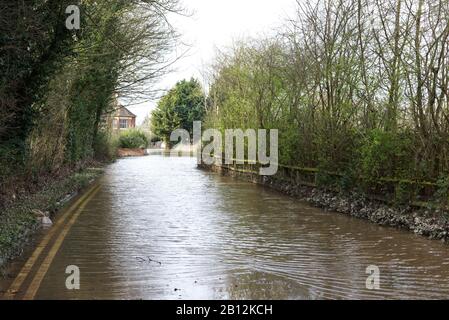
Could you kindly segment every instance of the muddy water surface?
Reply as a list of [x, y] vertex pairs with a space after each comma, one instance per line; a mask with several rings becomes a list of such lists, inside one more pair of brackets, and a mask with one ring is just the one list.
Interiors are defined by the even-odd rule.
[[[231, 178], [198, 170], [194, 158], [170, 158], [159, 155], [121, 160], [109, 167], [100, 182], [101, 189], [86, 206], [67, 236], [42, 282], [35, 298], [42, 299], [284, 299], [449, 298], [449, 246], [402, 231], [383, 227], [345, 216], [316, 209], [269, 189]], [[81, 272], [81, 288], [77, 291], [68, 291], [65, 286], [67, 265], [77, 265]], [[380, 290], [373, 291], [366, 289], [366, 267], [376, 265], [380, 270]]]

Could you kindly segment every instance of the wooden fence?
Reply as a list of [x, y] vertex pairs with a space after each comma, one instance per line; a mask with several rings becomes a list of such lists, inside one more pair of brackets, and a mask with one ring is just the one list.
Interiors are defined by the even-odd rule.
[[[381, 178], [376, 181], [370, 181], [363, 177], [356, 177], [352, 183], [358, 186], [356, 188], [365, 193], [371, 198], [386, 202], [406, 203], [417, 207], [434, 208], [440, 207], [446, 210], [449, 199], [449, 194], [446, 193], [443, 200], [438, 198], [438, 205], [436, 202], [435, 196], [439, 188], [438, 184], [434, 182], [423, 181], [407, 179], [387, 178]], [[341, 186], [344, 174], [320, 170], [316, 168], [308, 168], [278, 164], [278, 172], [270, 178], [296, 185], [325, 188], [340, 192], [345, 188]], [[256, 162], [252, 161], [232, 159], [232, 164], [224, 164], [223, 159], [225, 158], [216, 157], [219, 166], [227, 170], [248, 174], [259, 175], [260, 164]], [[323, 178], [332, 182], [329, 184], [319, 182]]]

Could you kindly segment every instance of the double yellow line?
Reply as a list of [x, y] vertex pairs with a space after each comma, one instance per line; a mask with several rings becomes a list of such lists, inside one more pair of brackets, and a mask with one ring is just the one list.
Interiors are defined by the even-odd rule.
[[[99, 190], [101, 186], [97, 185], [93, 187], [81, 197], [60, 217], [51, 229], [43, 238], [23, 267], [3, 297], [9, 300], [18, 298], [18, 296], [25, 300], [33, 300], [45, 276], [64, 240], [71, 228], [78, 218], [87, 204], [96, 194]], [[24, 283], [27, 279], [31, 279], [27, 288], [24, 288], [24, 293], [22, 296], [20, 291]], [[47, 255], [42, 255], [49, 247]], [[39, 267], [38, 260], [43, 260]], [[33, 278], [33, 271], [37, 268]], [[41, 255], [44, 260], [40, 259]], [[51, 240], [55, 238], [53, 242]]]

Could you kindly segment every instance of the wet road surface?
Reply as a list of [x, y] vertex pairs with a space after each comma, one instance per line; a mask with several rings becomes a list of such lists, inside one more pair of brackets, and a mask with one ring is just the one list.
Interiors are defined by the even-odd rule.
[[[11, 278], [0, 281], [0, 288], [8, 293], [8, 298], [24, 299], [298, 299], [449, 298], [449, 246], [402, 231], [379, 226], [339, 214], [325, 212], [266, 188], [235, 179], [198, 170], [194, 158], [171, 158], [158, 155], [120, 160], [108, 168], [105, 174], [95, 186], [68, 210], [59, 214], [54, 226], [43, 233], [37, 242], [41, 246], [30, 248], [23, 257], [12, 264], [9, 271]], [[66, 289], [66, 268], [72, 265], [80, 269], [80, 290]], [[380, 290], [366, 289], [367, 269], [371, 264], [380, 268]]]

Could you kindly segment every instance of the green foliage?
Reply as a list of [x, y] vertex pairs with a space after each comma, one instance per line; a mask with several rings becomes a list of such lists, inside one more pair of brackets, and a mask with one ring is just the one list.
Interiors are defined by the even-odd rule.
[[[23, 2], [4, 1], [0, 4], [2, 15], [0, 38], [0, 168], [0, 194], [3, 182], [7, 182], [12, 175], [25, 174], [28, 164], [30, 148], [28, 140], [42, 109], [42, 102], [49, 89], [48, 85], [54, 74], [60, 70], [65, 62], [65, 58], [72, 55], [75, 44], [73, 40], [76, 36], [74, 32], [68, 32], [63, 22], [66, 18], [65, 9], [68, 5], [79, 5], [79, 0], [70, 1], [66, 0], [56, 1], [36, 0]], [[43, 162], [43, 166], [49, 166], [48, 162]]]
[[75, 34], [67, 30], [63, 22], [66, 18], [65, 9], [68, 5], [79, 5], [80, 1], [61, 0], [57, 1], [36, 0], [24, 2], [2, 2], [1, 6], [2, 18], [2, 30], [0, 37], [0, 143], [14, 144], [15, 148], [23, 154], [27, 151], [25, 141], [32, 127], [35, 116], [39, 114], [39, 101], [44, 96], [48, 89], [47, 85], [52, 76], [59, 70], [64, 63], [64, 59], [73, 54]]
[[97, 133], [95, 138], [93, 147], [95, 159], [102, 161], [109, 161], [115, 158], [116, 154], [116, 144], [112, 141], [111, 134], [102, 130]]
[[138, 130], [128, 130], [120, 134], [118, 141], [118, 147], [121, 148], [128, 148], [132, 149], [143, 148], [147, 148], [149, 144], [149, 140], [146, 135], [142, 132]]
[[[208, 112], [204, 127], [222, 130], [230, 128], [279, 129], [279, 160], [281, 164], [306, 168], [318, 168], [316, 182], [319, 186], [346, 191], [357, 191], [388, 193], [399, 203], [407, 203], [417, 194], [417, 188], [411, 183], [396, 184], [382, 178], [403, 179], [410, 181], [434, 181], [442, 168], [447, 168], [449, 164], [443, 150], [447, 150], [447, 140], [435, 139], [423, 146], [424, 139], [431, 140], [432, 135], [424, 136], [421, 128], [414, 128], [412, 122], [401, 112], [383, 113], [389, 100], [374, 99], [368, 103], [357, 94], [355, 88], [363, 85], [354, 73], [357, 66], [352, 55], [341, 54], [336, 61], [320, 62], [312, 55], [316, 52], [305, 52], [301, 42], [292, 34], [293, 39], [268, 39], [252, 42], [238, 43], [232, 52], [218, 56], [208, 102]], [[346, 48], [347, 43], [343, 41], [336, 51]], [[384, 117], [397, 117], [390, 122]], [[447, 190], [442, 186], [442, 195]]]
[[361, 172], [365, 180], [373, 182], [383, 178], [406, 178], [410, 168], [410, 162], [412, 154], [412, 142], [406, 133], [400, 134], [375, 129], [368, 133], [366, 138], [361, 148]]
[[302, 137], [300, 135], [298, 128], [292, 126], [287, 126], [284, 130], [279, 131], [279, 146], [283, 146], [279, 151], [279, 159], [280, 163], [288, 165], [296, 165], [299, 157], [301, 156], [300, 151], [299, 143]]
[[347, 168], [346, 168], [339, 180], [339, 189], [344, 192], [348, 192], [352, 190], [362, 191], [359, 184], [360, 179], [359, 178], [359, 173], [356, 169], [356, 167], [351, 166]]
[[76, 173], [68, 177], [57, 180], [53, 183], [46, 186], [36, 194], [23, 198], [12, 206], [2, 209], [2, 213], [0, 216], [0, 268], [6, 261], [3, 259], [8, 259], [20, 253], [23, 246], [29, 239], [32, 230], [38, 227], [37, 222], [33, 214], [33, 210], [38, 210], [52, 214], [61, 208], [65, 204], [62, 200], [68, 195], [78, 191], [88, 186], [92, 180], [98, 177], [103, 173], [102, 169], [87, 169]]
[[169, 143], [170, 134], [177, 129], [184, 129], [193, 134], [193, 121], [202, 121], [205, 114], [204, 104], [205, 98], [203, 91], [199, 82], [194, 79], [189, 80], [191, 81], [183, 80], [177, 83], [160, 101], [156, 110], [153, 111], [151, 121], [152, 131], [158, 136], [163, 138], [165, 142]]
[[434, 197], [436, 201], [443, 204], [447, 204], [449, 201], [449, 175], [443, 173], [437, 181], [437, 189], [435, 193]]
[[[29, 1], [1, 1], [0, 64], [0, 263], [21, 247], [35, 223], [30, 211], [36, 209], [53, 211], [59, 208], [58, 199], [88, 183], [93, 175], [82, 173], [78, 174], [68, 181], [62, 179], [69, 173], [84, 167], [94, 159], [108, 160], [116, 155], [104, 117], [111, 112], [112, 100], [117, 92], [121, 97], [137, 100], [151, 96], [147, 88], [165, 73], [164, 56], [170, 51], [176, 34], [167, 21], [166, 14], [180, 11], [175, 0], [134, 1], [112, 0], [105, 1], [87, 0], [33, 0]], [[80, 30], [68, 30], [64, 24], [67, 18], [66, 9], [70, 4], [79, 6], [82, 20]], [[144, 146], [148, 145], [146, 139], [135, 137], [128, 142]], [[20, 198], [16, 207], [6, 210], [18, 195]], [[45, 189], [29, 199], [24, 199], [23, 194], [30, 194]], [[48, 181], [57, 180], [52, 188], [47, 188]]]
[[[108, 1], [80, 0], [38, 0], [21, 2], [9, 2], [1, 5], [2, 17], [2, 31], [0, 35], [0, 204], [3, 196], [15, 192], [16, 181], [38, 182], [38, 178], [79, 167], [95, 157], [104, 160], [114, 154], [104, 123], [104, 116], [112, 112], [112, 103], [116, 92], [124, 99], [129, 98], [137, 100], [150, 84], [164, 74], [164, 68], [159, 62], [169, 50], [176, 34], [169, 25], [165, 16], [168, 12], [178, 12], [177, 0], [134, 1], [112, 0]], [[67, 17], [65, 10], [68, 5], [79, 5], [83, 22], [81, 30], [68, 30], [64, 23]]]
[[332, 189], [337, 188], [338, 182], [338, 181], [337, 177], [333, 175], [328, 172], [321, 170], [319, 170], [316, 175], [316, 180], [315, 182], [317, 186], [324, 188], [328, 188]]
[[397, 205], [409, 204], [413, 199], [416, 191], [416, 185], [413, 184], [406, 181], [400, 181], [395, 185], [394, 203]]

